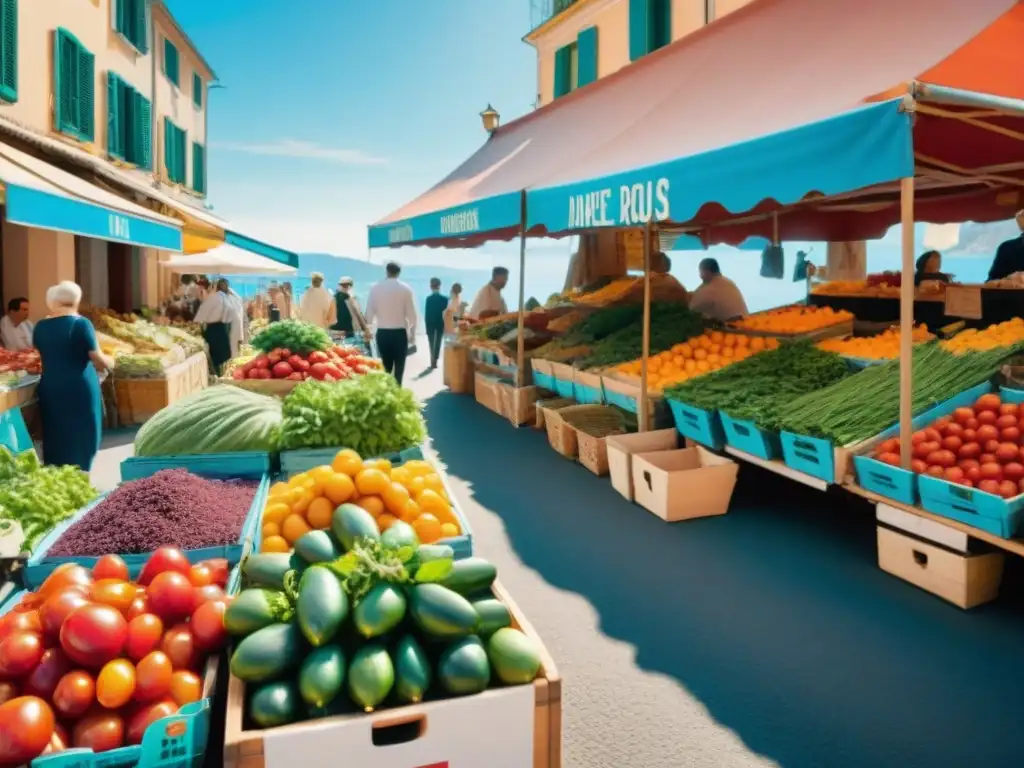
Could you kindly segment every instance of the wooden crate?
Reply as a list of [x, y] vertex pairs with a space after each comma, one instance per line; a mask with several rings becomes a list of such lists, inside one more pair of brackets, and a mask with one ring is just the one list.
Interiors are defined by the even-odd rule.
[[449, 344], [444, 347], [443, 368], [443, 382], [454, 393], [472, 393], [474, 389], [474, 382], [473, 365], [469, 348], [459, 344]]
[[234, 379], [230, 377], [223, 377], [217, 380], [221, 384], [234, 386], [269, 396], [284, 397], [288, 394], [301, 382], [284, 379]]
[[23, 407], [35, 399], [38, 383], [36, 382], [27, 385], [10, 389], [6, 389], [0, 390], [0, 412]]
[[167, 369], [165, 378], [155, 379], [114, 379], [114, 389], [117, 406], [118, 422], [122, 425], [131, 425], [142, 424], [165, 407], [207, 386], [208, 382], [208, 375], [203, 373], [206, 369], [207, 359], [204, 353], [195, 355], [180, 363]]
[[546, 408], [545, 419], [545, 426], [548, 437], [549, 443], [556, 452], [566, 458], [576, 459], [578, 454], [578, 448], [577, 431], [562, 418], [558, 411]]
[[500, 382], [496, 379], [476, 372], [474, 384], [474, 393], [476, 401], [492, 412], [501, 415], [501, 403], [499, 393], [499, 386]]
[[[535, 630], [499, 582], [494, 582], [494, 595], [509, 608], [513, 625], [535, 640], [541, 648], [542, 669], [532, 685], [493, 689], [474, 696], [436, 701], [384, 710], [370, 714], [348, 714], [269, 729], [243, 730], [245, 684], [232, 675], [228, 684], [223, 763], [227, 768], [280, 768], [285, 765], [312, 768], [340, 765], [364, 766], [379, 765], [390, 768], [394, 762], [346, 762], [352, 758], [349, 747], [355, 742], [364, 749], [375, 727], [421, 724], [424, 739], [430, 739], [429, 720], [443, 708], [457, 706], [469, 714], [458, 724], [469, 740], [479, 743], [479, 733], [493, 733], [496, 741], [504, 723], [492, 721], [501, 707], [494, 702], [528, 695], [533, 705], [532, 732], [532, 760], [529, 764], [511, 763], [508, 756], [496, 763], [509, 768], [562, 768], [562, 706], [561, 681], [554, 663]], [[456, 759], [455, 754], [439, 758], [423, 755], [423, 762]], [[420, 753], [416, 740], [406, 746]], [[403, 745], [393, 745], [380, 751], [384, 754]], [[452, 763], [484, 766], [480, 763]], [[451, 744], [451, 750], [459, 749], [457, 744]], [[411, 767], [421, 763], [402, 763]]]
[[537, 387], [532, 385], [524, 387], [515, 387], [509, 384], [499, 383], [498, 392], [502, 415], [509, 419], [513, 425], [518, 426], [534, 422], [536, 418]]
[[580, 463], [595, 475], [601, 477], [609, 474], [608, 448], [606, 439], [609, 435], [596, 436], [588, 434], [580, 430], [576, 430], [576, 434], [578, 446], [578, 458]]

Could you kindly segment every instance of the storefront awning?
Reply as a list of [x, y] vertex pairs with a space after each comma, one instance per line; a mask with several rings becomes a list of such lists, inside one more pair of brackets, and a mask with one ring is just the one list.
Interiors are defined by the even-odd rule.
[[155, 213], [32, 156], [4, 144], [0, 144], [0, 180], [4, 188], [5, 215], [8, 221], [24, 226], [66, 232], [102, 240], [177, 252], [182, 250], [182, 228], [178, 221]]
[[277, 261], [231, 245], [222, 245], [218, 247], [201, 254], [175, 256], [159, 263], [161, 267], [179, 274], [191, 274], [210, 273], [226, 275], [291, 275], [297, 271], [295, 267], [288, 266]]

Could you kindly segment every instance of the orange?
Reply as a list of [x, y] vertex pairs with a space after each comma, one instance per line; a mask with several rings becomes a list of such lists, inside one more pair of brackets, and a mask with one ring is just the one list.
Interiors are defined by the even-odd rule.
[[279, 481], [273, 484], [268, 491], [268, 498], [273, 498], [279, 495], [287, 493], [290, 489], [287, 483]]
[[312, 491], [307, 489], [302, 492], [291, 505], [291, 512], [303, 516], [315, 497]]
[[363, 461], [356, 451], [349, 449], [343, 449], [337, 453], [332, 463], [332, 468], [335, 472], [345, 474], [354, 477], [363, 467]]
[[280, 534], [280, 527], [277, 523], [271, 522], [265, 522], [262, 528], [262, 535], [264, 539], [272, 536], [276, 536]]
[[291, 509], [288, 504], [277, 502], [272, 502], [267, 505], [264, 511], [263, 518], [263, 523], [270, 523], [279, 524], [291, 513]]
[[356, 504], [364, 509], [375, 517], [381, 516], [385, 511], [385, 506], [383, 501], [380, 497], [371, 495], [360, 498]]
[[413, 478], [413, 476], [409, 470], [404, 467], [397, 467], [392, 470], [390, 474], [391, 480], [403, 486], [407, 487]]
[[267, 553], [286, 553], [292, 550], [288, 542], [280, 536], [271, 536], [263, 539], [261, 550]]
[[427, 513], [422, 513], [411, 524], [415, 531], [419, 539], [423, 543], [430, 543], [435, 542], [441, 538], [441, 522], [434, 515]]
[[449, 522], [445, 522], [441, 524], [441, 538], [449, 538], [457, 536], [460, 534], [459, 528], [455, 523]]
[[306, 519], [311, 527], [315, 529], [326, 529], [330, 527], [335, 506], [331, 501], [326, 498], [316, 498], [310, 505], [306, 513]]
[[388, 488], [383, 492], [382, 496], [385, 506], [390, 513], [398, 515], [404, 508], [410, 497], [408, 490], [402, 485], [398, 483], [392, 482]]
[[338, 505], [350, 501], [356, 492], [354, 481], [347, 474], [339, 473], [334, 473], [324, 486], [323, 491], [326, 498], [335, 505]]
[[391, 481], [389, 475], [377, 468], [367, 467], [357, 474], [355, 480], [355, 487], [361, 495], [378, 494], [384, 494], [387, 489], [391, 486]]
[[305, 519], [300, 515], [294, 514], [286, 518], [281, 528], [281, 535], [288, 543], [292, 544], [303, 535], [311, 530]]
[[405, 503], [401, 509], [396, 513], [400, 520], [410, 523], [420, 515], [421, 511], [420, 505], [414, 500], [410, 498]]
[[397, 518], [388, 513], [384, 513], [377, 517], [377, 523], [382, 533], [389, 528], [397, 521]]

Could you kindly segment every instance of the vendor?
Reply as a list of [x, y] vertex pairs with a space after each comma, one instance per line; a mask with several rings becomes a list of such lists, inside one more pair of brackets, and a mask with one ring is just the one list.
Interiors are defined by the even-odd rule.
[[[227, 282], [222, 280], [217, 283], [217, 290], [209, 292], [202, 302], [193, 321], [203, 326], [203, 337], [208, 346], [211, 361], [215, 375], [220, 375], [222, 368], [232, 357], [232, 348], [230, 326], [235, 313], [235, 308], [227, 290]], [[220, 289], [223, 282], [223, 290]]]
[[740, 317], [748, 313], [747, 305], [740, 291], [733, 281], [722, 275], [717, 260], [713, 258], [705, 258], [699, 262], [699, 273], [702, 283], [690, 297], [689, 306], [693, 310], [720, 321], [726, 321]]
[[938, 251], [930, 250], [921, 255], [917, 260], [914, 278], [914, 282], [915, 286], [920, 286], [922, 282], [933, 281], [945, 283], [950, 283], [950, 276], [941, 272], [941, 255]]
[[0, 321], [0, 345], [11, 351], [17, 351], [32, 348], [33, 323], [28, 320], [29, 312], [29, 301], [23, 297], [17, 297], [10, 300], [7, 305], [7, 313]]
[[329, 312], [334, 318], [334, 323], [330, 326], [331, 330], [343, 332], [346, 338], [351, 338], [359, 335], [368, 340], [370, 336], [369, 327], [363, 315], [353, 294], [354, 282], [351, 277], [343, 277], [339, 280]]
[[1024, 272], [1024, 209], [1016, 213], [1016, 224], [1021, 231], [1021, 235], [1010, 240], [1003, 242], [998, 248], [988, 276], [989, 281], [1001, 280], [1018, 272]]
[[468, 313], [470, 317], [476, 320], [482, 320], [499, 315], [503, 315], [508, 313], [507, 305], [502, 296], [501, 292], [508, 282], [509, 272], [507, 268], [499, 266], [492, 269], [492, 280], [479, 290]]

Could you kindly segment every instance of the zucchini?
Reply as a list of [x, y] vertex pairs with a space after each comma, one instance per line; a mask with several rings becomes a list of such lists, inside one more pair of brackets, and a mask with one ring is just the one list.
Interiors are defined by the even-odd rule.
[[279, 677], [294, 667], [300, 659], [302, 647], [301, 636], [294, 624], [275, 624], [259, 630], [247, 636], [238, 643], [230, 659], [230, 670], [233, 675], [246, 682], [262, 682]]
[[447, 588], [438, 584], [427, 583], [415, 586], [412, 591], [410, 613], [415, 624], [428, 636], [439, 639], [454, 639], [464, 637], [476, 631], [480, 620], [472, 605], [466, 598]]
[[496, 578], [497, 572], [495, 566], [485, 559], [478, 557], [471, 557], [463, 560], [455, 561], [450, 572], [439, 584], [462, 595], [473, 595], [490, 589]]
[[303, 574], [300, 581], [296, 608], [297, 624], [306, 640], [315, 647], [322, 646], [334, 638], [349, 612], [349, 602], [341, 583], [335, 574], [323, 566], [315, 566], [307, 569]]
[[488, 642], [488, 657], [497, 676], [502, 682], [512, 685], [531, 683], [536, 677], [541, 667], [540, 648], [536, 642], [517, 629], [503, 628], [494, 633]]
[[356, 604], [353, 614], [353, 623], [361, 635], [366, 638], [378, 637], [387, 633], [402, 621], [406, 613], [406, 598], [398, 588], [386, 582], [379, 582]]
[[348, 689], [351, 697], [365, 712], [370, 712], [388, 696], [394, 684], [394, 669], [392, 661], [387, 651], [383, 646], [372, 644], [361, 648], [355, 653], [348, 672]]

